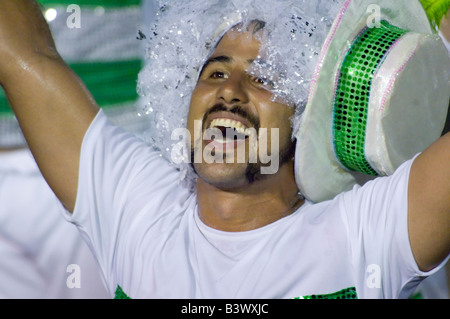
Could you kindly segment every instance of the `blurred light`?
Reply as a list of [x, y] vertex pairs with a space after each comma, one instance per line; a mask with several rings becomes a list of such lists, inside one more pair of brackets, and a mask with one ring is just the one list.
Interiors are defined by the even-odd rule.
[[45, 11], [45, 17], [48, 22], [50, 22], [54, 20], [57, 16], [57, 12], [54, 8], [50, 8]]
[[105, 8], [102, 6], [98, 6], [94, 9], [94, 13], [98, 16], [100, 16], [104, 14], [105, 12]]

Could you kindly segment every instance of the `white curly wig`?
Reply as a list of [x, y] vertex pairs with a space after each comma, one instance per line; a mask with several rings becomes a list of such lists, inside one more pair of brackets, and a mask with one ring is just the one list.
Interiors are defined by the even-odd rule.
[[142, 37], [146, 43], [146, 65], [140, 73], [138, 81], [138, 92], [145, 105], [142, 115], [148, 117], [150, 127], [145, 137], [152, 146], [158, 149], [165, 158], [180, 170], [180, 180], [191, 186], [196, 177], [190, 165], [185, 163], [174, 164], [172, 148], [178, 141], [171, 140], [171, 134], [175, 129], [186, 127], [191, 95], [197, 82], [199, 73], [203, 65], [224, 33], [232, 27], [241, 23], [243, 28], [254, 20], [259, 20], [265, 23], [264, 29], [268, 36], [267, 40], [262, 43], [260, 50], [264, 50], [265, 65], [255, 63], [250, 66], [248, 72], [257, 76], [272, 80], [273, 70], [283, 75], [277, 78], [273, 91], [275, 97], [284, 99], [287, 104], [296, 105], [296, 111], [291, 123], [295, 133], [308, 96], [309, 86], [323, 43], [343, 1], [339, 0], [274, 0], [270, 1], [252, 0], [198, 0], [168, 1], [159, 1], [159, 6], [154, 23], [142, 30]]

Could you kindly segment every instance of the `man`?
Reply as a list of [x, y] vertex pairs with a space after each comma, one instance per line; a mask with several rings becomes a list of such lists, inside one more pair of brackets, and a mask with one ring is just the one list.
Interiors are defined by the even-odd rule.
[[[180, 173], [143, 142], [109, 124], [83, 85], [63, 63], [54, 48], [50, 34], [33, 1], [1, 1], [0, 6], [0, 39], [4, 45], [1, 50], [0, 77], [35, 157], [46, 179], [66, 208], [74, 213], [66, 217], [74, 222], [93, 247], [111, 292], [131, 297], [200, 298], [298, 298], [312, 296], [328, 297], [395, 298], [407, 296], [422, 277], [438, 269], [449, 253], [450, 172], [448, 167], [450, 136], [446, 135], [417, 157], [401, 166], [393, 176], [380, 179], [341, 195], [333, 200], [314, 204], [299, 197], [294, 175], [292, 157], [280, 158], [280, 168], [271, 174], [261, 175], [262, 163], [249, 175], [250, 158], [230, 163], [193, 163], [199, 177], [193, 193], [178, 183]], [[200, 130], [233, 128], [240, 134], [230, 142], [229, 138], [201, 140], [203, 153], [212, 144], [216, 147], [206, 156], [226, 155], [241, 143], [250, 149], [251, 129], [263, 128], [272, 134], [279, 132], [279, 150], [290, 150], [292, 128], [287, 124], [295, 109], [284, 101], [274, 100], [266, 79], [249, 74], [247, 69], [259, 56], [266, 35], [254, 21], [228, 29], [205, 64], [192, 95], [188, 123], [192, 137], [196, 132], [195, 120], [204, 119]], [[258, 148], [276, 149], [276, 143], [259, 143]], [[199, 140], [193, 137], [194, 157]], [[368, 271], [377, 275], [371, 283]]]

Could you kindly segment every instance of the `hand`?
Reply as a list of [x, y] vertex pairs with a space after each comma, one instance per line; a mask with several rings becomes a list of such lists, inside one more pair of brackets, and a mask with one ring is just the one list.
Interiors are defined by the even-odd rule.
[[0, 0], [0, 79], [7, 79], [17, 73], [20, 68], [26, 68], [31, 64], [36, 63], [43, 56], [54, 58], [59, 58], [52, 36], [38, 4], [33, 0]]

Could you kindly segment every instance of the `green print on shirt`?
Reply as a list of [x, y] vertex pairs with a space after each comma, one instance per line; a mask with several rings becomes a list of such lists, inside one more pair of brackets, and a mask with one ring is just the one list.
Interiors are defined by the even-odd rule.
[[[296, 297], [292, 299], [357, 299], [357, 296], [355, 287], [350, 287], [334, 293], [329, 294], [317, 295], [313, 295], [301, 297]], [[114, 299], [132, 299], [128, 296], [127, 296], [120, 286], [117, 286]]]
[[312, 295], [300, 297], [292, 298], [295, 299], [357, 299], [357, 295], [355, 287], [350, 287], [334, 293], [319, 295]]
[[131, 299], [122, 289], [118, 284], [116, 291], [115, 292], [115, 298], [113, 299]]

